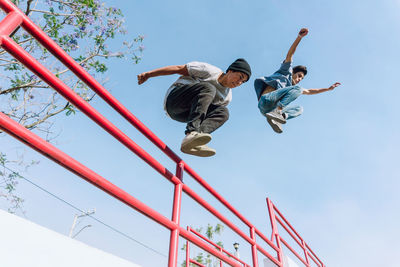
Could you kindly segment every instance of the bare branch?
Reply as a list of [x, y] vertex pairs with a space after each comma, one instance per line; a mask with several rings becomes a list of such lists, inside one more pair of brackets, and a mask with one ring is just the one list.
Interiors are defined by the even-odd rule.
[[35, 126], [44, 122], [48, 119], [66, 110], [67, 109], [69, 104], [66, 105], [66, 106], [62, 108], [55, 112], [51, 113], [48, 114], [39, 120], [38, 120], [33, 123], [29, 125], [25, 125], [25, 128], [30, 129], [34, 128]]
[[57, 16], [69, 17], [82, 15], [83, 14], [75, 13], [71, 14], [55, 13], [47, 11], [34, 9], [31, 9], [31, 12], [36, 12], [46, 14]]
[[25, 13], [28, 17], [30, 13], [31, 11], [31, 9], [30, 8], [33, 1], [34, 0], [28, 0], [27, 3], [27, 5]]
[[28, 83], [15, 87], [11, 88], [1, 91], [0, 90], [0, 95], [5, 94], [11, 93], [13, 91], [18, 90], [24, 88], [31, 87], [35, 87], [32, 85], [34, 85], [39, 82], [41, 81], [35, 80], [37, 81], [32, 81]]

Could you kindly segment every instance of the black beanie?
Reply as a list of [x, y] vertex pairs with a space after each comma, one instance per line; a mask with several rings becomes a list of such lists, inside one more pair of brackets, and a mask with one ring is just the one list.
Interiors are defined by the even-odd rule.
[[227, 72], [230, 70], [234, 71], [238, 71], [244, 73], [248, 75], [248, 79], [246, 80], [247, 82], [250, 78], [251, 74], [251, 68], [247, 61], [245, 59], [241, 58], [240, 58], [236, 60], [228, 67]]

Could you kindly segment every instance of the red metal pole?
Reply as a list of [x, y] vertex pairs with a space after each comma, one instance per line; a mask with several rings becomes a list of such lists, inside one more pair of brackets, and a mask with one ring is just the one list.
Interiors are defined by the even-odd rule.
[[268, 198], [267, 199], [267, 205], [269, 213], [269, 215], [271, 223], [272, 231], [276, 241], [278, 249], [279, 249], [277, 255], [280, 266], [283, 267], [283, 254], [280, 242], [280, 238], [279, 236], [277, 227], [275, 219], [274, 208], [272, 201]]
[[300, 247], [303, 247], [302, 243], [302, 239], [298, 240], [299, 238], [289, 230], [288, 226], [287, 226], [283, 223], [279, 217], [275, 217], [276, 222], [278, 222], [286, 231], [292, 238]]
[[[177, 267], [178, 254], [179, 244], [179, 228], [178, 228], [171, 231], [170, 237], [169, 258], [169, 262], [168, 267]], [[182, 191], [182, 183], [177, 183], [179, 184], [175, 184], [174, 197], [172, 213], [172, 221], [179, 226], [180, 224], [180, 213], [181, 209]], [[183, 163], [178, 163], [176, 170], [176, 177], [182, 181], [183, 169]]]
[[307, 251], [308, 256], [311, 258], [318, 267], [322, 267], [326, 266], [322, 263], [318, 261], [316, 260], [318, 259], [316, 259], [311, 255], [312, 254]]
[[21, 15], [17, 12], [10, 12], [0, 23], [0, 36], [9, 36], [15, 29], [19, 27], [23, 20]]
[[319, 256], [316, 256], [316, 255], [310, 247], [306, 244], [306, 246], [313, 256], [320, 262], [322, 266], [325, 266], [322, 261], [317, 257]]
[[[220, 260], [219, 259], [220, 265], [220, 267], [224, 266], [223, 265], [222, 261]], [[223, 253], [223, 249], [221, 248], [219, 248], [221, 253]]]
[[302, 239], [302, 246], [304, 253], [305, 259], [308, 265], [309, 266], [310, 266], [310, 262], [308, 257], [306, 248], [305, 243], [304, 239], [303, 241]]
[[[302, 239], [302, 238], [297, 232], [291, 225], [288, 221], [277, 208], [275, 205], [273, 205], [274, 209], [274, 213], [276, 212], [282, 219], [287, 225], [297, 236], [301, 241]], [[283, 225], [282, 223], [281, 225]]]
[[[190, 261], [190, 245], [189, 241], [186, 241], [186, 267], [189, 267]], [[190, 227], [188, 225], [187, 230], [190, 231]]]
[[293, 248], [281, 237], [279, 237], [280, 241], [297, 257], [305, 266], [309, 267], [309, 263], [308, 265], [307, 263]]
[[253, 265], [254, 267], [258, 267], [258, 255], [256, 239], [255, 231], [254, 227], [251, 227], [250, 230], [250, 236], [251, 238], [254, 242], [251, 249], [252, 249], [252, 255]]

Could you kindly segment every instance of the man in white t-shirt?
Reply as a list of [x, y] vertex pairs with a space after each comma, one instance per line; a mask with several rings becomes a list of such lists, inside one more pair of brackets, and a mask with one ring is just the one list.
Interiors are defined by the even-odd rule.
[[138, 84], [142, 84], [148, 79], [152, 77], [175, 74], [182, 75], [171, 86], [168, 90], [164, 102], [164, 109], [171, 118], [177, 121], [187, 123], [185, 134], [187, 136], [182, 140], [181, 151], [185, 153], [203, 157], [214, 156], [216, 151], [206, 145], [212, 139], [210, 134], [226, 122], [230, 116], [227, 107], [232, 98], [231, 89], [241, 85], [243, 83], [248, 81], [251, 75], [251, 69], [246, 60], [240, 58], [231, 64], [225, 73], [220, 69], [207, 63], [197, 62], [191, 62], [184, 65], [180, 65], [168, 66], [142, 73], [137, 76], [138, 80]]

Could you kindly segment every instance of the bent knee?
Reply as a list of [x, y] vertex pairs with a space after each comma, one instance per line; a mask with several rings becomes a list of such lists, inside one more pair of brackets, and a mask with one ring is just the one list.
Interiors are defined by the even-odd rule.
[[229, 116], [229, 112], [228, 108], [227, 108], [223, 106], [222, 108], [221, 106], [221, 118], [223, 122], [226, 122], [229, 118], [230, 114]]
[[271, 100], [268, 94], [265, 94], [261, 96], [258, 102], [258, 107], [260, 108], [270, 106], [274, 104], [274, 101]]

